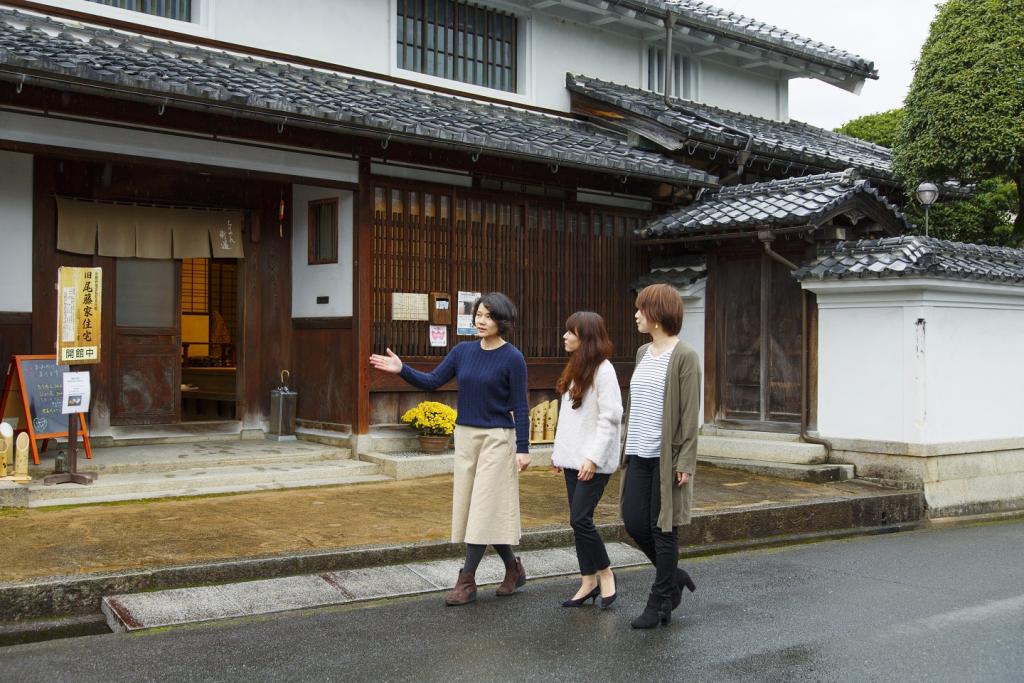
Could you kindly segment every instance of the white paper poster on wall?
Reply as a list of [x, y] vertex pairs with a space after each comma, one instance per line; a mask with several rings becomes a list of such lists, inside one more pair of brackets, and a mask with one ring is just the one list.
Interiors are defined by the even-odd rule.
[[473, 315], [473, 306], [476, 301], [481, 296], [481, 292], [458, 291], [458, 297], [457, 320], [457, 335], [462, 336], [476, 336], [477, 332], [474, 324]]
[[448, 344], [448, 328], [444, 325], [430, 325], [429, 330], [429, 339], [431, 347], [446, 347]]

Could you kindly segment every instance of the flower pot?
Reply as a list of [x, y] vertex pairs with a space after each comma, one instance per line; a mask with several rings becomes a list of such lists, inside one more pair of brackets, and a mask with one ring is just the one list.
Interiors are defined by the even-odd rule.
[[450, 435], [418, 435], [421, 452], [434, 454], [444, 452], [448, 447], [451, 437]]

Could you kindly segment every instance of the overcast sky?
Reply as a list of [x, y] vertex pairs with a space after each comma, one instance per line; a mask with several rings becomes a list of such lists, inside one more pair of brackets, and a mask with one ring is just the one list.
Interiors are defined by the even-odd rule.
[[832, 129], [856, 117], [900, 107], [913, 76], [913, 63], [918, 57], [930, 25], [936, 14], [937, 0], [760, 0], [709, 0], [710, 4], [742, 14], [842, 49], [872, 61], [879, 75], [879, 80], [867, 80], [859, 96], [813, 79], [790, 80], [790, 118]]

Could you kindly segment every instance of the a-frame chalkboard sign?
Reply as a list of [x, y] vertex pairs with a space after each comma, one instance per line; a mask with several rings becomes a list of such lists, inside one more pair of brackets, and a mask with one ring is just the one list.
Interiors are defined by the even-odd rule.
[[[57, 364], [55, 355], [17, 355], [11, 357], [0, 405], [0, 419], [16, 418], [17, 422], [15, 426], [16, 431], [25, 431], [29, 435], [34, 465], [39, 465], [39, 450], [37, 442], [52, 439], [69, 436], [69, 417], [62, 414], [63, 374], [69, 370], [69, 366]], [[84, 414], [78, 414], [87, 458], [92, 459], [92, 450]]]

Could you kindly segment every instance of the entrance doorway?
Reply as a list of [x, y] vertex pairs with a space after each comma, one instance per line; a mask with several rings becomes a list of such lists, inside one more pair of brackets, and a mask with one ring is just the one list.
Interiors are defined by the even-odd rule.
[[237, 260], [200, 258], [180, 260], [126, 259], [116, 261], [114, 394], [111, 412], [111, 425], [140, 425], [171, 424], [187, 421], [234, 420], [237, 397], [238, 282], [239, 270]]
[[783, 265], [761, 253], [744, 256], [723, 256], [718, 259], [718, 288], [720, 305], [717, 317], [718, 326], [719, 404], [716, 421], [720, 426], [768, 431], [795, 431], [799, 429], [801, 398], [801, 288]]
[[235, 419], [237, 395], [238, 270], [237, 261], [230, 259], [193, 258], [183, 260], [181, 270], [181, 416], [183, 421]]

